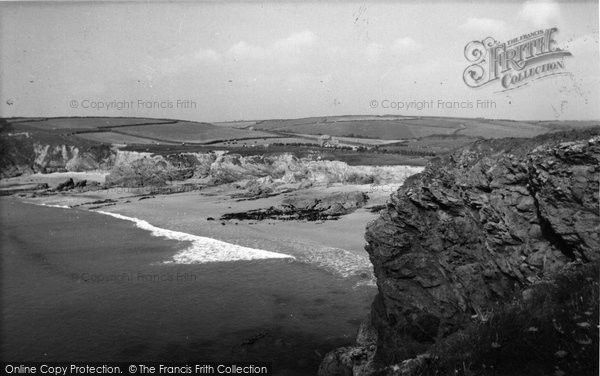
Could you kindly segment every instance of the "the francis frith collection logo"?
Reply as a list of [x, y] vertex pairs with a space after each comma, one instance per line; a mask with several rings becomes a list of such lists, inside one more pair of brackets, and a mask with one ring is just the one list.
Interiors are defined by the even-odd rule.
[[559, 29], [555, 28], [543, 29], [521, 36], [502, 43], [491, 37], [486, 38], [480, 41], [473, 41], [466, 45], [464, 52], [465, 57], [471, 64], [465, 70], [463, 74], [463, 80], [468, 87], [477, 88], [498, 81], [501, 86], [500, 91], [507, 91], [521, 87], [541, 78], [559, 74], [566, 74], [564, 58], [572, 55], [569, 51], [560, 49], [553, 38]]

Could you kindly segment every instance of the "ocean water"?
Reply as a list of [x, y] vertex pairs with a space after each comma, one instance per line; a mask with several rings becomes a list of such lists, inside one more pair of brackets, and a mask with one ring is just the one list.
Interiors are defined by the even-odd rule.
[[212, 239], [159, 228], [134, 218], [65, 208], [45, 207], [22, 203], [10, 198], [1, 198], [0, 202], [2, 258], [1, 262], [2, 338], [0, 348], [2, 361], [212, 361], [272, 361], [277, 375], [314, 375], [323, 355], [332, 348], [352, 344], [359, 324], [368, 312], [375, 290], [365, 278], [352, 273], [339, 273], [330, 264], [358, 271], [364, 267], [362, 258], [356, 259], [344, 254], [343, 250], [331, 252], [329, 259], [323, 252], [309, 249], [293, 255], [238, 246]]
[[147, 221], [114, 213], [102, 211], [95, 211], [98, 213], [108, 215], [116, 218], [133, 222], [139, 228], [150, 232], [153, 236], [176, 240], [191, 243], [188, 247], [178, 252], [173, 258], [173, 262], [184, 264], [197, 264], [213, 262], [230, 262], [244, 260], [250, 260], [273, 259], [281, 258], [296, 259], [292, 256], [279, 253], [245, 247], [209, 238], [161, 228], [154, 226]]

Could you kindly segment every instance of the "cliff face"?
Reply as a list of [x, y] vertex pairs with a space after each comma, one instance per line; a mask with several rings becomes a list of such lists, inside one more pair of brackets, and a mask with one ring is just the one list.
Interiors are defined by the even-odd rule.
[[144, 159], [161, 170], [168, 172], [169, 180], [184, 180], [192, 177], [203, 180], [205, 184], [218, 185], [242, 181], [251, 196], [269, 192], [281, 185], [287, 184], [324, 185], [336, 183], [357, 184], [393, 184], [422, 169], [421, 167], [399, 166], [352, 166], [340, 161], [329, 161], [310, 158], [299, 158], [287, 153], [264, 156], [243, 156], [239, 154], [222, 151], [203, 153], [186, 153], [163, 155], [125, 151], [118, 151], [108, 180], [116, 184], [120, 184], [121, 170], [135, 162]]
[[113, 166], [116, 150], [106, 145], [82, 145], [41, 143], [24, 137], [14, 137], [13, 139], [2, 137], [0, 141], [0, 178], [7, 178], [34, 173], [46, 173], [72, 171], [107, 170]]
[[0, 178], [7, 178], [34, 173], [99, 170], [110, 171], [108, 183], [119, 185], [127, 183], [132, 164], [143, 161], [143, 170], [150, 174], [165, 175], [165, 180], [183, 181], [190, 178], [203, 179], [205, 183], [217, 185], [242, 181], [247, 181], [258, 190], [269, 190], [278, 185], [285, 184], [305, 183], [308, 185], [325, 185], [335, 183], [362, 184], [393, 184], [422, 169], [422, 167], [398, 166], [350, 166], [344, 162], [323, 160], [312, 157], [299, 158], [287, 153], [264, 156], [243, 156], [239, 154], [222, 151], [178, 153], [163, 155], [146, 152], [126, 151], [110, 145], [89, 143], [84, 141], [76, 145], [63, 143], [61, 139], [54, 139], [49, 142], [41, 141], [24, 134], [13, 135], [6, 131], [0, 133]]
[[374, 267], [379, 292], [372, 306], [371, 322], [378, 336], [375, 359], [382, 364], [390, 364], [414, 357], [426, 351], [434, 343], [463, 327], [475, 314], [484, 319], [498, 305], [515, 293], [540, 280], [551, 276], [569, 262], [597, 262], [600, 258], [599, 182], [600, 162], [600, 129], [590, 131], [546, 136], [525, 140], [508, 139], [479, 142], [433, 162], [420, 174], [413, 176], [394, 194], [380, 218], [369, 224], [366, 234], [367, 250]]

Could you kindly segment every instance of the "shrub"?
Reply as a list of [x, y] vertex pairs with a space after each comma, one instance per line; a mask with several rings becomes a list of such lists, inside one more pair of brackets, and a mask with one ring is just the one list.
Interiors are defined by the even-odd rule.
[[530, 288], [526, 293], [526, 298], [517, 299], [494, 314], [487, 321], [476, 323], [436, 345], [431, 352], [431, 361], [423, 365], [416, 374], [424, 376], [443, 375], [471, 376], [476, 375], [499, 376], [578, 375], [576, 376], [598, 375], [598, 271], [598, 264], [572, 267], [560, 273], [554, 281], [541, 283]]

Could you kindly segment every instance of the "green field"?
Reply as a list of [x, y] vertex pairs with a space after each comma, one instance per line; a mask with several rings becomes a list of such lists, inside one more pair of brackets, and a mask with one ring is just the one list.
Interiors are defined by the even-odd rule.
[[112, 127], [141, 124], [158, 123], [172, 123], [172, 120], [151, 119], [139, 118], [123, 118], [101, 117], [88, 117], [82, 118], [76, 117], [74, 118], [45, 118], [16, 120], [8, 121], [12, 124], [17, 125], [17, 124], [45, 130], [68, 129], [88, 129]]
[[[88, 132], [82, 133], [76, 135], [77, 138], [84, 139], [89, 141], [93, 141], [101, 143], [116, 144], [155, 144], [159, 142], [157, 141], [146, 138], [133, 136], [131, 135], [115, 132]], [[166, 144], [168, 142], [161, 142]], [[176, 144], [174, 143], [168, 143], [171, 144]]]
[[254, 129], [290, 133], [320, 135], [327, 135], [345, 137], [370, 138], [383, 139], [405, 139], [414, 137], [411, 129], [397, 120], [352, 120], [336, 121], [331, 118], [306, 118], [308, 119], [286, 120], [272, 120], [260, 122], [254, 125]]
[[[310, 118], [287, 120], [270, 120], [257, 122], [253, 127], [261, 130], [281, 132], [291, 134], [305, 134], [320, 135], [324, 134], [341, 137], [365, 138], [390, 140], [407, 139], [417, 139], [430, 136], [459, 134], [465, 136], [489, 138], [514, 137], [532, 137], [553, 130], [551, 126], [552, 122], [530, 122], [499, 120], [455, 118], [425, 117], [389, 117], [341, 116], [343, 117]], [[556, 126], [556, 130], [562, 128]]]
[[256, 121], [235, 121], [231, 122], [216, 122], [210, 123], [216, 126], [226, 127], [235, 128], [248, 128], [254, 126], [256, 123]]
[[252, 138], [261, 139], [282, 137], [277, 134], [227, 126], [223, 125], [219, 126], [207, 123], [174, 120], [135, 118], [86, 117], [80, 118], [62, 118], [6, 119], [7, 123], [17, 132], [28, 132], [40, 139], [72, 139], [75, 143], [79, 140], [83, 140], [108, 144], [151, 144], [196, 143], [201, 144]]
[[119, 128], [119, 132], [134, 136], [147, 138], [159, 141], [173, 142], [202, 143], [216, 142], [222, 140], [235, 140], [253, 138], [267, 138], [280, 137], [270, 133], [237, 128], [221, 127], [206, 123], [187, 122], [179, 121], [174, 124], [155, 124], [151, 125], [123, 127]]
[[[222, 122], [214, 124], [179, 120], [159, 119], [96, 117], [88, 118], [21, 118], [3, 119], [3, 135], [9, 143], [19, 138], [26, 143], [35, 142], [54, 145], [66, 144], [83, 145], [127, 145], [126, 149], [165, 153], [223, 150], [248, 154], [294, 153], [300, 155], [317, 153], [326, 158], [343, 160], [353, 164], [424, 164], [429, 158], [455, 149], [481, 138], [528, 137], [570, 129], [597, 126], [598, 121], [540, 121], [530, 122], [488, 119], [386, 116], [340, 116], [336, 117], [314, 117], [298, 119]], [[319, 135], [330, 135], [336, 138], [337, 146], [326, 148], [319, 146]]]

